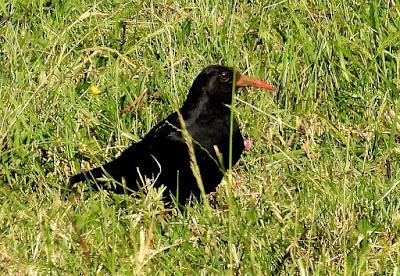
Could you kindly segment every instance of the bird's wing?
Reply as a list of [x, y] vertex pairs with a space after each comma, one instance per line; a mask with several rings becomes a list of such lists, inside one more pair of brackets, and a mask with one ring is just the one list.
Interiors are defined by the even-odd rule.
[[178, 117], [177, 113], [173, 113], [152, 128], [150, 132], [144, 137], [143, 142], [148, 144], [155, 145], [162, 143], [168, 143], [168, 141], [183, 141], [181, 135], [180, 126], [178, 121]]

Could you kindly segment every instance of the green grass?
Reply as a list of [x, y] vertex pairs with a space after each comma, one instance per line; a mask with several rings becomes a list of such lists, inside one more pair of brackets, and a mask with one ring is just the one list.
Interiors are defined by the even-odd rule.
[[[399, 117], [400, 61], [400, 7], [398, 1], [283, 1], [271, 2], [260, 0], [236, 1], [195, 1], [191, 0], [127, 1], [42, 1], [13, 0], [0, 3], [0, 270], [2, 274], [58, 273], [63, 274], [173, 274], [234, 274], [399, 275], [400, 252], [400, 121]], [[96, 166], [113, 158], [131, 143], [139, 140], [160, 120], [180, 106], [194, 78], [202, 68], [211, 64], [225, 64], [278, 86], [280, 92], [275, 95], [255, 89], [243, 90], [238, 96], [235, 109], [245, 135], [252, 138], [255, 146], [234, 168], [234, 177], [242, 182], [233, 189], [233, 204], [228, 204], [223, 183], [211, 200], [214, 208], [208, 213], [202, 204], [192, 203], [185, 212], [166, 208], [160, 199], [160, 191], [153, 190], [135, 197], [83, 190], [74, 197], [65, 196], [68, 177], [82, 169]], [[87, 92], [92, 84], [103, 92], [96, 96]], [[130, 112], [120, 113], [126, 106], [134, 103]]]

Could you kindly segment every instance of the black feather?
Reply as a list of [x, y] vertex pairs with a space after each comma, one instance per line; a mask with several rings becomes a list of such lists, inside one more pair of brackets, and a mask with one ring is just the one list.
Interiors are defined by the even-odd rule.
[[[70, 180], [71, 184], [86, 180], [94, 180], [104, 176], [109, 176], [120, 182], [125, 182], [127, 187], [132, 190], [137, 190], [140, 185], [140, 178], [144, 177], [156, 179], [155, 187], [166, 185], [166, 197], [170, 193], [179, 196], [179, 202], [184, 204], [191, 195], [199, 198], [200, 191], [190, 165], [190, 158], [187, 144], [183, 138], [177, 111], [159, 123], [139, 142], [134, 144], [127, 149], [116, 159], [98, 168], [75, 175]], [[232, 85], [234, 77], [233, 69], [221, 66], [210, 66], [203, 70], [195, 80], [182, 107], [179, 111], [183, 118], [188, 132], [193, 140], [194, 151], [206, 193], [214, 191], [223, 178], [223, 172], [222, 167], [228, 168], [229, 152], [230, 122], [231, 110], [226, 106], [232, 102]], [[233, 119], [232, 164], [237, 163], [244, 148], [242, 136], [237, 121]], [[219, 162], [213, 146], [217, 146], [223, 157], [223, 167]], [[121, 185], [112, 190], [119, 193], [124, 191]], [[96, 181], [101, 187], [105, 182]], [[222, 72], [224, 79], [220, 78]]]

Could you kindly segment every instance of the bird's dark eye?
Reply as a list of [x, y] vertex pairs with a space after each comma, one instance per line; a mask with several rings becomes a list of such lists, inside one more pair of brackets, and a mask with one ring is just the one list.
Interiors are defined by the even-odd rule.
[[228, 72], [222, 72], [219, 76], [219, 80], [222, 82], [228, 82], [230, 80], [230, 76]]

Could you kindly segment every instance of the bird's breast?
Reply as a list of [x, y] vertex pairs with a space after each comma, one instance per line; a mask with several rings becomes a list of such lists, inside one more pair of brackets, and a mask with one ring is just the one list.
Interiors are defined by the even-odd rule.
[[[219, 151], [225, 155], [228, 154], [230, 141], [230, 130], [229, 121], [223, 120], [215, 120], [202, 125], [203, 126], [196, 125], [196, 127], [188, 128], [189, 133], [197, 144], [211, 153], [209, 154], [215, 155], [215, 151], [214, 147], [217, 146]], [[232, 141], [233, 145], [234, 145], [233, 150], [242, 152], [240, 145], [243, 145], [243, 139], [240, 130], [236, 121], [234, 121]]]

